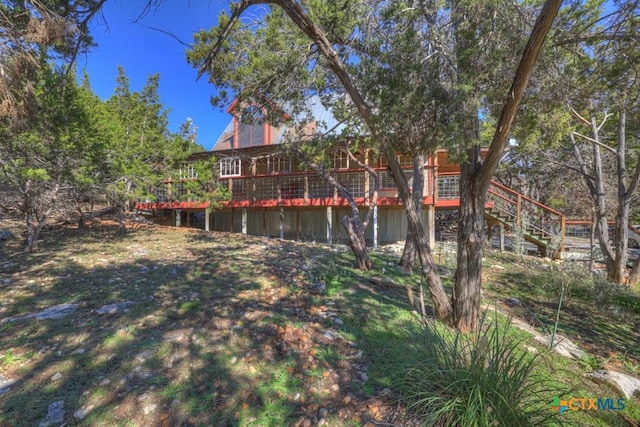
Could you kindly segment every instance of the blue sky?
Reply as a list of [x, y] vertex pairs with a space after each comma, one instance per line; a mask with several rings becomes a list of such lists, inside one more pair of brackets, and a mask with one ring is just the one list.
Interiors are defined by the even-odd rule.
[[185, 46], [167, 34], [148, 28], [152, 27], [175, 34], [182, 41], [189, 44], [193, 42], [192, 34], [201, 29], [206, 29], [216, 24], [219, 11], [228, 6], [228, 2], [223, 0], [165, 0], [161, 7], [148, 13], [138, 24], [134, 22], [141, 12], [147, 0], [109, 0], [103, 9], [104, 19], [97, 18], [92, 25], [91, 32], [98, 45], [87, 54], [78, 58], [78, 69], [88, 71], [93, 91], [102, 99], [110, 97], [114, 92], [118, 65], [122, 65], [130, 81], [131, 91], [142, 90], [148, 76], [156, 73], [160, 73], [160, 96], [165, 108], [169, 110], [170, 128], [174, 132], [190, 116], [198, 128], [198, 142], [208, 150], [231, 119], [228, 113], [212, 107], [209, 100], [215, 89], [207, 80], [206, 75], [196, 82], [196, 70], [186, 63]]

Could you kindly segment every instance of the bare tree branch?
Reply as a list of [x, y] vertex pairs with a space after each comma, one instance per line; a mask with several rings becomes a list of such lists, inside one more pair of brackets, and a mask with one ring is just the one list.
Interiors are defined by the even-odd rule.
[[594, 139], [585, 135], [581, 134], [577, 132], [573, 132], [572, 131], [571, 136], [577, 136], [582, 138], [605, 149], [609, 151], [614, 154], [616, 154], [616, 150], [613, 148]]

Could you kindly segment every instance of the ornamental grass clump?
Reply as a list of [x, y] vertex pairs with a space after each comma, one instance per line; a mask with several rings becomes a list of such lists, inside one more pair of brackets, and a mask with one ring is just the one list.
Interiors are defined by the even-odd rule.
[[484, 316], [479, 332], [469, 335], [458, 333], [438, 322], [427, 321], [413, 348], [416, 359], [413, 367], [407, 373], [402, 396], [413, 411], [422, 417], [425, 425], [442, 426], [525, 426], [558, 425], [562, 422], [550, 407], [553, 396], [563, 393], [556, 381], [538, 374], [538, 357], [525, 349], [522, 340], [509, 335], [510, 320], [503, 325], [485, 324]]

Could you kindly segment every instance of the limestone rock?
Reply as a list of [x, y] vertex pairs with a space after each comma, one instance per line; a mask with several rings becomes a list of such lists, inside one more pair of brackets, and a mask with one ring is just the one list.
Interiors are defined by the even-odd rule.
[[93, 405], [89, 405], [89, 406], [81, 408], [77, 410], [73, 413], [74, 418], [81, 420], [87, 417], [89, 414], [93, 409]]
[[631, 399], [636, 394], [640, 394], [640, 379], [615, 371], [600, 370], [586, 374], [589, 377], [596, 383], [602, 383], [610, 385], [614, 387], [623, 393], [627, 399]]
[[105, 305], [97, 309], [96, 313], [101, 315], [106, 314], [114, 314], [118, 312], [118, 311], [122, 311], [135, 304], [135, 301], [126, 301], [122, 302]]
[[17, 380], [11, 379], [4, 379], [1, 375], [0, 377], [0, 395], [1, 395], [7, 392], [10, 388], [16, 381]]
[[61, 401], [57, 401], [49, 405], [48, 408], [47, 416], [39, 423], [39, 427], [46, 427], [63, 422], [65, 412], [64, 411], [64, 402], [62, 399]]
[[45, 309], [37, 313], [30, 313], [22, 315], [14, 316], [7, 318], [1, 320], [0, 323], [1, 324], [8, 322], [12, 322], [21, 320], [25, 320], [34, 318], [38, 320], [45, 320], [60, 319], [72, 313], [77, 309], [78, 305], [76, 304], [59, 304]]
[[[576, 344], [566, 337], [556, 334], [554, 342], [553, 350], [565, 357], [573, 359], [580, 359], [585, 353]], [[548, 347], [551, 341], [551, 336], [545, 335], [536, 335], [534, 338], [536, 341]]]

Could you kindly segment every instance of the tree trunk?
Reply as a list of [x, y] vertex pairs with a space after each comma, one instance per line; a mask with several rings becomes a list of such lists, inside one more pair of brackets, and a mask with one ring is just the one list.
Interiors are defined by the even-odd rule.
[[387, 159], [390, 170], [397, 185], [400, 198], [403, 202], [408, 222], [409, 233], [414, 237], [416, 253], [421, 265], [421, 272], [427, 283], [430, 295], [433, 301], [435, 314], [438, 319], [451, 325], [453, 324], [453, 311], [452, 304], [443, 286], [434, 261], [429, 243], [416, 210], [416, 206], [411, 195], [407, 180], [398, 161], [395, 156], [395, 151], [391, 148], [387, 148], [384, 153]]
[[[372, 195], [369, 200], [368, 212], [364, 221], [361, 222], [359, 208], [353, 196], [336, 178], [326, 171], [318, 164], [305, 157], [303, 153], [294, 148], [293, 151], [296, 152], [302, 161], [317, 174], [328, 181], [334, 186], [347, 201], [352, 211], [351, 217], [346, 216], [341, 220], [349, 239], [348, 244], [352, 251], [356, 260], [356, 267], [361, 270], [367, 271], [373, 268], [373, 263], [369, 257], [366, 245], [365, 232], [377, 201], [379, 184], [375, 170], [364, 164], [359, 165], [368, 170], [370, 174], [374, 174], [374, 190]], [[351, 152], [347, 146], [346, 148], [348, 154], [352, 160], [359, 162]]]
[[126, 235], [127, 230], [126, 227], [125, 218], [124, 205], [122, 205], [117, 207], [118, 216], [117, 214], [118, 222], [118, 235], [122, 236]]
[[628, 241], [629, 237], [628, 226], [628, 222], [630, 206], [630, 200], [618, 199], [619, 209], [616, 216], [615, 233], [615, 249], [614, 270], [612, 276], [612, 281], [617, 284], [621, 285], [625, 283], [627, 274], [627, 263], [629, 258], [628, 253]]
[[34, 253], [39, 252], [39, 246], [38, 241], [40, 233], [46, 222], [47, 215], [38, 216], [37, 211], [36, 212], [29, 210], [25, 215], [26, 219], [27, 231], [27, 245], [29, 252]]
[[626, 138], [625, 134], [626, 122], [626, 115], [623, 109], [619, 114], [618, 131], [618, 145], [616, 151], [617, 173], [617, 203], [618, 209], [616, 217], [615, 232], [615, 269], [613, 275], [613, 282], [620, 285], [625, 283], [627, 274], [627, 264], [629, 256], [628, 251], [628, 245], [629, 233], [628, 226], [631, 198], [627, 193], [626, 145]]
[[592, 207], [591, 212], [590, 235], [590, 251], [589, 270], [593, 272], [595, 271], [595, 262], [597, 246], [596, 245], [596, 232], [597, 228], [596, 217], [596, 212], [595, 207]]
[[457, 265], [454, 280], [454, 324], [461, 332], [470, 332], [476, 330], [479, 324], [479, 317], [481, 289], [483, 247], [484, 239], [484, 210], [486, 191], [479, 187], [476, 176], [481, 166], [480, 146], [470, 149], [468, 162], [461, 165], [460, 188], [460, 208], [458, 218], [457, 251]]
[[[411, 192], [411, 196], [414, 202], [416, 209], [416, 213], [420, 219], [422, 216], [422, 197], [424, 190], [424, 171], [425, 157], [423, 153], [418, 153], [414, 155], [413, 162], [413, 184]], [[403, 270], [407, 274], [411, 274], [416, 260], [416, 251], [414, 239], [408, 226], [403, 253], [399, 263]]]
[[638, 257], [634, 263], [634, 264], [629, 274], [626, 284], [631, 287], [635, 287], [638, 282], [640, 282], [640, 257]]
[[[605, 181], [602, 166], [602, 158], [599, 144], [595, 143], [592, 146], [594, 185], [595, 194], [592, 194], [596, 210], [596, 219], [598, 240], [604, 260], [609, 280], [613, 280], [615, 273], [615, 257], [610, 242], [606, 204]], [[599, 142], [598, 124], [596, 122], [596, 118], [593, 113], [591, 119], [592, 135], [593, 139]]]
[[347, 233], [349, 240], [349, 245], [356, 259], [356, 268], [365, 271], [369, 270], [374, 266], [368, 255], [364, 233], [364, 231], [360, 223], [359, 216], [352, 215], [352, 217], [345, 215], [342, 220], [342, 223]]
[[82, 229], [86, 228], [85, 217], [81, 206], [79, 201], [76, 201], [76, 210], [78, 215], [77, 226], [78, 224], [78, 229]]
[[27, 235], [27, 247], [30, 253], [35, 253], [39, 251], [38, 244], [38, 227], [34, 224], [34, 220], [33, 215], [29, 210], [24, 217], [26, 217]]

